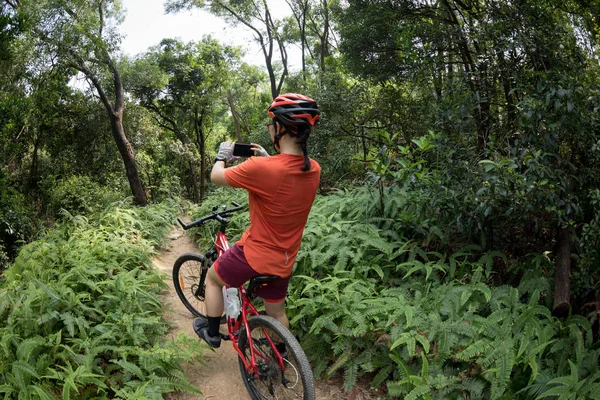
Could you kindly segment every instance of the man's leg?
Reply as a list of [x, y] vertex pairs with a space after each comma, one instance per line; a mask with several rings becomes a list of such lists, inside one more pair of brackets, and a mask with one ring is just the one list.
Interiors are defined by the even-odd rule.
[[265, 301], [265, 310], [268, 315], [276, 319], [284, 325], [289, 330], [289, 322], [287, 317], [285, 313], [285, 300], [277, 303], [272, 303]]

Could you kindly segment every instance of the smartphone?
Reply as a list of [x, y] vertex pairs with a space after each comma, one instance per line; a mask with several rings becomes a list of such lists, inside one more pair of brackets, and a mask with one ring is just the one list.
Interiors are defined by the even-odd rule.
[[233, 155], [236, 156], [245, 157], [249, 157], [254, 156], [254, 152], [251, 148], [251, 144], [234, 143]]

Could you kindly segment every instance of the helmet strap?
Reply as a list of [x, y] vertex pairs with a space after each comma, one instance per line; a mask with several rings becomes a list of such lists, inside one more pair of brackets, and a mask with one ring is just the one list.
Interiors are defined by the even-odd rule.
[[279, 133], [274, 134], [274, 138], [273, 145], [274, 149], [278, 152], [280, 152], [279, 144], [279, 140], [285, 135], [288, 134], [292, 134], [293, 136], [293, 131], [286, 125], [282, 123], [278, 120], [274, 118], [273, 121], [275, 132], [278, 132], [278, 127], [279, 125], [283, 126], [283, 131]]

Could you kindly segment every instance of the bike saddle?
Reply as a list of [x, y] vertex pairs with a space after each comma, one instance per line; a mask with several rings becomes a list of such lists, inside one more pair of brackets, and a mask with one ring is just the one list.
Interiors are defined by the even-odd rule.
[[257, 288], [264, 286], [270, 282], [272, 282], [281, 279], [279, 276], [271, 275], [259, 275], [250, 279], [248, 287], [246, 291], [248, 297], [252, 298], [256, 296], [254, 292]]

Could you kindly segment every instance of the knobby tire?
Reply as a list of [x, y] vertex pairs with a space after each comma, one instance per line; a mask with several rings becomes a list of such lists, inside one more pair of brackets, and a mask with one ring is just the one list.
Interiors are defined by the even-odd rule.
[[202, 274], [202, 269], [206, 259], [203, 255], [194, 253], [185, 253], [178, 257], [173, 266], [172, 275], [173, 283], [177, 294], [181, 301], [192, 314], [197, 317], [206, 317], [206, 308], [203, 295], [198, 296], [194, 294], [201, 284], [204, 291], [205, 281], [206, 274]]
[[[246, 369], [242, 360], [239, 356], [238, 358], [241, 374], [245, 385], [250, 395], [252, 400], [315, 400], [315, 389], [313, 373], [307, 358], [296, 338], [277, 320], [271, 317], [262, 315], [251, 317], [248, 321], [255, 353], [262, 355], [256, 357], [256, 361], [259, 365], [261, 380]], [[285, 343], [287, 355], [284, 362], [286, 368], [283, 374], [272, 347], [265, 338], [265, 330], [275, 343]], [[248, 360], [250, 359], [250, 348], [246, 331], [242, 330], [239, 339], [239, 348]]]

